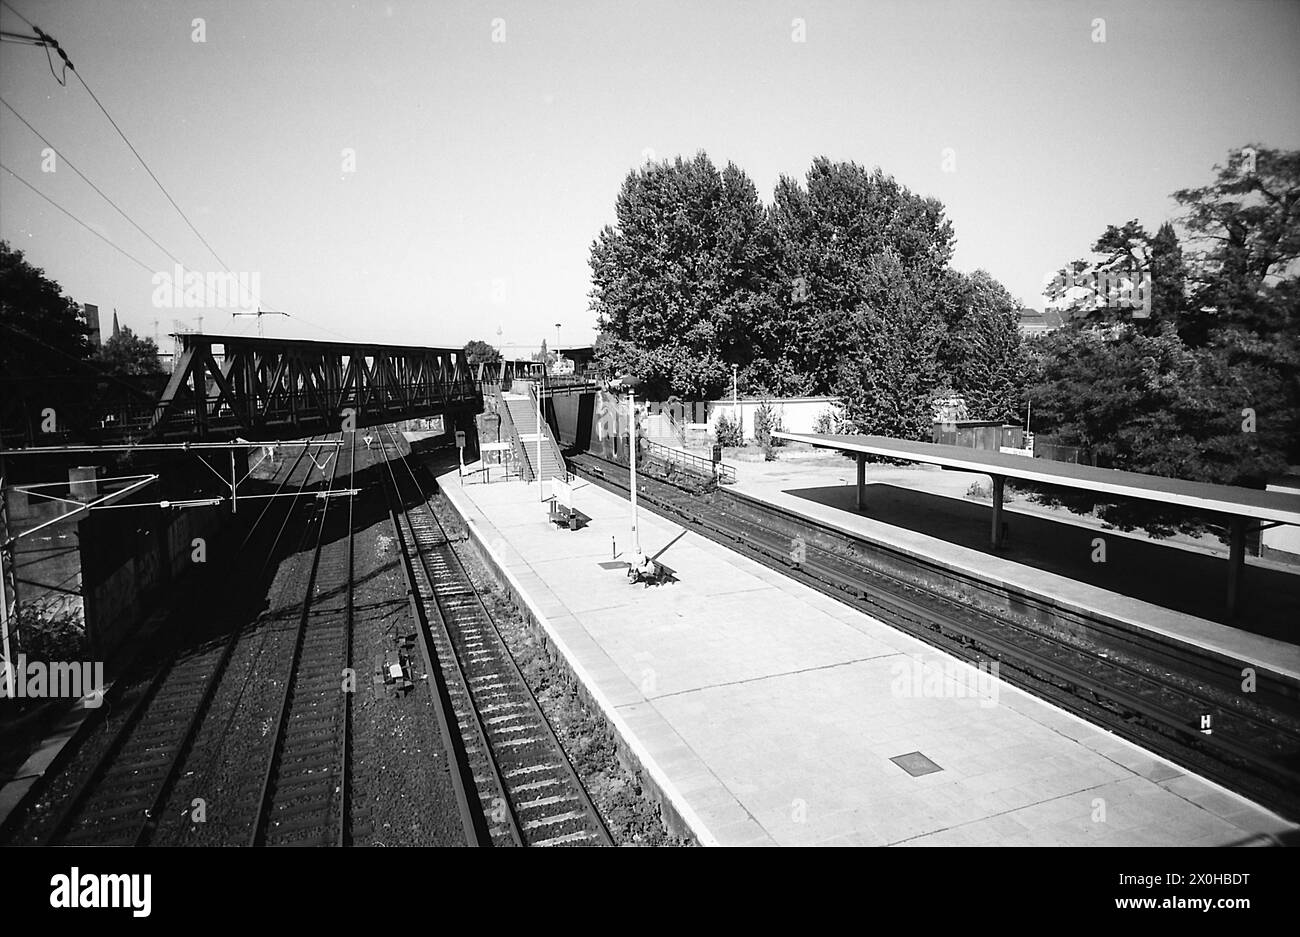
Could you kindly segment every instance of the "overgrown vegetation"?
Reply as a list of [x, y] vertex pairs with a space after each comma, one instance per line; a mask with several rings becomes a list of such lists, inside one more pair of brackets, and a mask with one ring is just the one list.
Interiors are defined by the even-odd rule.
[[729, 417], [727, 413], [723, 412], [719, 416], [715, 425], [715, 436], [718, 444], [725, 447], [738, 447], [744, 445], [741, 423]]
[[782, 421], [780, 415], [770, 402], [763, 400], [755, 411], [754, 426], [754, 434], [755, 442], [762, 449], [766, 462], [775, 460], [775, 448], [784, 444], [784, 440], [773, 437], [773, 433], [782, 431]]

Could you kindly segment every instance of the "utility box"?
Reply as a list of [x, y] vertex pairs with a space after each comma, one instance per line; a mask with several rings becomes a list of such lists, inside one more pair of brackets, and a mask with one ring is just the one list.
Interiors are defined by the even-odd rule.
[[715, 464], [721, 462], [722, 458], [722, 446], [715, 443], [712, 447], [712, 460]]
[[80, 466], [68, 469], [69, 485], [72, 497], [79, 501], [88, 502], [95, 500], [98, 495], [98, 468], [94, 466]]

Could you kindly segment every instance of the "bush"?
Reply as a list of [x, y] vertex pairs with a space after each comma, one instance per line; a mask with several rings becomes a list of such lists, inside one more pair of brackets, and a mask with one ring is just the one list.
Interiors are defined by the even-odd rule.
[[755, 441], [763, 451], [766, 462], [775, 460], [774, 447], [784, 445], [784, 440], [774, 438], [772, 433], [782, 431], [782, 423], [779, 415], [773, 406], [767, 401], [762, 401], [755, 414]]
[[739, 423], [733, 420], [725, 413], [720, 414], [716, 423], [715, 432], [717, 443], [725, 447], [738, 447], [743, 445], [742, 427]]
[[841, 432], [842, 421], [838, 410], [832, 406], [819, 413], [814, 422], [813, 433], [827, 435], [835, 434]]

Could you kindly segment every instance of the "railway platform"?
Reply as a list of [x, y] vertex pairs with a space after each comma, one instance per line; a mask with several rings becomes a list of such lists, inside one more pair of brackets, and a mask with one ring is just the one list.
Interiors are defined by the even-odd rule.
[[[997, 553], [988, 546], [986, 535], [989, 504], [962, 496], [974, 476], [925, 468], [872, 466], [863, 510], [857, 510], [854, 487], [837, 481], [853, 467], [798, 467], [784, 473], [773, 464], [741, 473], [733, 491], [858, 537], [990, 582], [1046, 596], [1063, 608], [1116, 621], [1131, 629], [1150, 632], [1300, 683], [1300, 572], [1257, 561], [1246, 572], [1258, 585], [1236, 628], [1214, 619], [1221, 611], [1222, 555], [1101, 528], [1071, 514], [1004, 507], [1010, 535]], [[1094, 562], [1097, 537], [1106, 541], [1106, 563]]]
[[578, 532], [552, 526], [536, 486], [517, 482], [461, 486], [454, 470], [438, 478], [442, 490], [465, 519], [472, 538], [522, 602], [615, 731], [670, 817], [706, 845], [1223, 845], [1293, 829], [1292, 824], [1246, 799], [922, 643], [826, 596], [644, 510], [640, 514], [641, 548], [675, 570], [677, 581], [653, 590], [630, 586], [616, 554], [631, 554], [629, 504], [585, 482], [576, 483], [575, 503], [591, 520]]

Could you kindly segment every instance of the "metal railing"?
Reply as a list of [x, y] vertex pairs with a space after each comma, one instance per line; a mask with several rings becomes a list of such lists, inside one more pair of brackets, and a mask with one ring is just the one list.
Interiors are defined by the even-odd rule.
[[[545, 414], [541, 412], [541, 417], [537, 431], [542, 434], [543, 444], [551, 454], [562, 472], [567, 472], [567, 466], [557, 442], [545, 418]], [[538, 396], [539, 388], [536, 383], [530, 383], [529, 388], [529, 399], [535, 413], [539, 413], [538, 404]], [[539, 475], [542, 471], [542, 466], [538, 465], [536, 470]]]
[[679, 467], [694, 475], [709, 479], [714, 479], [721, 484], [734, 484], [736, 480], [735, 470], [721, 462], [716, 462], [684, 451], [660, 444], [648, 439], [642, 439], [641, 444], [647, 456], [657, 459], [670, 465]]
[[499, 431], [502, 439], [508, 439], [512, 444], [513, 461], [520, 477], [529, 482], [533, 481], [533, 474], [511, 414], [502, 393], [500, 384], [484, 382], [483, 389], [485, 400], [491, 398], [500, 420]]

